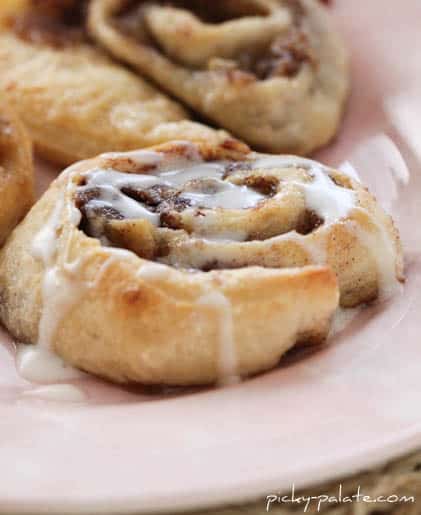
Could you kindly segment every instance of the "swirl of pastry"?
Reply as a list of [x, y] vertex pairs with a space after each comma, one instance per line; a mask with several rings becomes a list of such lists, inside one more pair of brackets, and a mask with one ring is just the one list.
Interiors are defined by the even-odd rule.
[[203, 0], [138, 1], [118, 0], [93, 0], [90, 5], [88, 21], [90, 32], [95, 39], [114, 56], [132, 66], [174, 97], [259, 150], [305, 154], [327, 143], [335, 134], [340, 121], [348, 89], [347, 57], [341, 40], [334, 30], [326, 9], [315, 0], [217, 0], [210, 2]]
[[22, 0], [9, 4], [7, 11], [0, 10], [0, 88], [28, 129], [38, 151], [47, 158], [61, 164], [67, 164], [111, 150], [124, 151], [157, 144], [177, 138], [196, 140], [204, 139], [216, 142], [224, 140], [227, 135], [221, 131], [215, 131], [201, 124], [190, 121], [188, 114], [182, 106], [162, 94], [135, 74], [113, 62], [99, 49], [89, 41], [84, 26], [86, 2], [79, 0]]
[[327, 336], [331, 317], [341, 300], [342, 306], [353, 306], [376, 299], [403, 278], [400, 239], [391, 219], [359, 183], [316, 162], [297, 157], [256, 154], [240, 143], [218, 145], [177, 141], [137, 152], [104, 154], [95, 159], [72, 166], [60, 176], [34, 208], [27, 220], [17, 229], [0, 256], [1, 319], [16, 337], [54, 349], [58, 354], [73, 365], [118, 382], [132, 381], [169, 384], [199, 384], [255, 373], [273, 367], [287, 350], [298, 343], [321, 343]]
[[0, 210], [0, 246], [19, 221], [26, 215], [34, 201], [32, 147], [28, 136], [22, 124], [4, 103], [0, 108], [0, 193], [1, 197]]

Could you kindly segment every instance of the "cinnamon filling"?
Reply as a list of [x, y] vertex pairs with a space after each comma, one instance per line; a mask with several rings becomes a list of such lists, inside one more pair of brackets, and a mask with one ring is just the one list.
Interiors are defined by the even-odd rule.
[[[316, 67], [317, 60], [306, 31], [303, 27], [303, 22], [306, 12], [301, 0], [285, 0], [283, 4], [291, 14], [292, 24], [288, 31], [280, 30], [281, 34], [268, 43], [263, 24], [262, 26], [262, 42], [247, 45], [247, 40], [235, 54], [229, 57], [216, 54], [211, 57], [205, 65], [183, 60], [183, 53], [178, 56], [173, 53], [169, 54], [161, 44], [157, 35], [149, 27], [145, 13], [149, 6], [173, 7], [193, 14], [202, 22], [209, 24], [218, 24], [248, 16], [264, 18], [270, 16], [270, 9], [262, 6], [252, 0], [239, 2], [235, 0], [176, 0], [148, 3], [137, 1], [130, 2], [114, 18], [118, 30], [143, 44], [156, 47], [174, 61], [185, 67], [193, 69], [208, 69], [217, 73], [225, 73], [230, 80], [244, 82], [269, 79], [273, 77], [295, 77], [305, 64]], [[178, 33], [187, 40], [192, 29], [188, 23], [174, 31], [176, 38]], [[176, 43], [172, 48], [178, 48]], [[159, 31], [159, 27], [154, 29]]]
[[[229, 59], [215, 55], [208, 63], [208, 69], [221, 73], [226, 73], [232, 81], [265, 80], [274, 77], [293, 77], [298, 74], [304, 64], [317, 67], [317, 61], [307, 35], [302, 26], [305, 10], [300, 0], [285, 0], [284, 4], [292, 14], [293, 24], [288, 32], [277, 37], [268, 45], [252, 45], [246, 50], [239, 51], [235, 57]], [[88, 36], [85, 27], [86, 12], [88, 4], [88, 0], [30, 0], [29, 8], [22, 14], [9, 19], [9, 26], [20, 38], [31, 43], [42, 44], [57, 48], [62, 48], [88, 41]], [[171, 0], [153, 3], [154, 5], [171, 6], [193, 13], [202, 21], [209, 24], [217, 24], [249, 16], [258, 16], [265, 17], [270, 15], [270, 11], [252, 0], [239, 2], [235, 0]], [[150, 4], [137, 0], [128, 2], [115, 18], [119, 30], [145, 44], [160, 46], [148, 29], [143, 16], [143, 7]]]
[[272, 42], [263, 54], [256, 56], [246, 55], [240, 56], [239, 62], [242, 69], [252, 73], [261, 80], [264, 80], [276, 76], [293, 77], [297, 75], [301, 69], [302, 65], [306, 63], [314, 67], [317, 62], [315, 55], [311, 47], [308, 37], [304, 31], [294, 28], [286, 35], [281, 36]]
[[324, 221], [314, 210], [306, 209], [303, 214], [296, 226], [295, 231], [299, 234], [303, 235], [307, 235], [311, 233], [316, 230], [323, 225]]
[[[89, 236], [99, 239], [102, 244], [128, 249], [143, 258], [185, 268], [207, 271], [219, 268], [233, 268], [248, 266], [248, 262], [229, 255], [222, 257], [220, 251], [208, 250], [222, 241], [227, 243], [263, 241], [292, 232], [299, 238], [316, 231], [326, 223], [331, 223], [346, 215], [354, 204], [354, 194], [346, 180], [340, 181], [332, 170], [332, 175], [318, 165], [304, 159], [294, 164], [286, 157], [267, 156], [255, 161], [204, 161], [192, 156], [192, 147], [180, 145], [170, 168], [163, 155], [144, 152], [136, 156], [114, 156], [105, 158], [104, 167], [91, 170], [80, 177], [75, 195], [75, 206], [83, 213], [79, 228]], [[131, 163], [131, 173], [115, 171], [117, 164]], [[190, 242], [194, 247], [193, 260], [180, 249], [189, 249]], [[148, 173], [144, 172], [145, 162], [148, 166]]]
[[[108, 220], [117, 220], [145, 218], [154, 226], [158, 228], [183, 229], [190, 233], [189, 227], [182, 221], [179, 214], [189, 209], [193, 217], [203, 217], [205, 212], [215, 208], [226, 209], [246, 209], [256, 207], [260, 201], [275, 194], [276, 190], [274, 178], [249, 176], [239, 181], [229, 181], [232, 163], [197, 163], [199, 164], [172, 172], [162, 172], [158, 175], [139, 175], [98, 170], [96, 177], [102, 174], [104, 179], [82, 180], [76, 193], [75, 204], [83, 215], [82, 227], [90, 236], [103, 237], [97, 230], [106, 226]], [[106, 178], [111, 173], [111, 183], [106, 185]], [[248, 169], [248, 163], [244, 163], [243, 169]], [[241, 168], [235, 163], [237, 170]], [[103, 219], [99, 223], [98, 218]]]

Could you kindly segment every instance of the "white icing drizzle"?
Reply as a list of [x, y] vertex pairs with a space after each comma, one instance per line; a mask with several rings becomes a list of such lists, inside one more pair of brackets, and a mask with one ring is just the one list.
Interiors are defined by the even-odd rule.
[[241, 209], [249, 208], [254, 206], [260, 201], [266, 197], [252, 190], [246, 186], [238, 186], [229, 182], [219, 181], [215, 181], [215, 183], [218, 187], [218, 190], [214, 194], [186, 192], [182, 196], [190, 201], [193, 206], [198, 206], [206, 208], [218, 208]]
[[[355, 191], [337, 186], [328, 176], [327, 169], [318, 163], [312, 160], [287, 156], [262, 158], [255, 163], [256, 168], [269, 168], [277, 166], [298, 166], [309, 167], [314, 180], [304, 185], [307, 206], [324, 219], [325, 225], [330, 223], [337, 222], [342, 218], [346, 218], [352, 209], [362, 209], [356, 205], [356, 196]], [[379, 289], [380, 300], [389, 298], [394, 294], [402, 290], [402, 286], [397, 277], [396, 268], [396, 251], [393, 240], [385, 228], [376, 223], [376, 232], [372, 233], [364, 230], [352, 222], [347, 222], [347, 226], [354, 231], [358, 239], [369, 251], [375, 261], [378, 273]], [[343, 167], [346, 174], [355, 180], [359, 180], [358, 175], [351, 165], [345, 163]], [[326, 258], [320, 253], [320, 249], [316, 249], [315, 263], [321, 264], [326, 262]], [[306, 250], [310, 251], [311, 247], [305, 243], [307, 239], [303, 236], [300, 243], [306, 245]], [[295, 233], [289, 233], [286, 237], [296, 239]]]
[[[162, 185], [173, 188], [183, 188], [180, 197], [189, 200], [192, 207], [212, 208], [193, 220], [193, 235], [205, 236], [207, 240], [234, 241], [246, 241], [247, 233], [241, 230], [231, 231], [221, 234], [209, 234], [210, 221], [216, 214], [213, 208], [242, 209], [252, 207], [266, 197], [246, 186], [241, 186], [222, 180], [228, 162], [223, 161], [205, 162], [196, 155], [193, 162], [181, 157], [174, 163], [175, 169], [168, 171], [157, 170], [155, 174], [150, 175], [117, 172], [113, 170], [96, 169], [87, 173], [88, 183], [85, 188], [98, 187], [100, 191], [98, 197], [89, 201], [85, 206], [88, 216], [95, 216], [95, 207], [113, 207], [127, 219], [146, 219], [154, 225], [159, 226], [161, 216], [119, 191], [123, 186], [143, 189], [157, 185]], [[328, 225], [346, 217], [356, 204], [356, 196], [353, 190], [338, 186], [330, 177], [327, 168], [312, 160], [290, 156], [266, 156], [255, 159], [254, 168], [261, 169], [297, 167], [306, 169], [313, 178], [309, 181], [290, 181], [304, 192], [307, 207], [315, 212]], [[301, 242], [316, 263], [322, 263], [326, 253], [302, 238]], [[93, 233], [103, 241], [103, 234], [96, 234], [94, 228]], [[298, 239], [297, 235], [291, 233], [290, 239]], [[118, 155], [114, 154], [114, 159], [118, 159]]]
[[356, 181], [361, 182], [361, 179], [357, 171], [354, 167], [349, 161], [346, 161], [339, 165], [338, 169], [344, 174]]
[[99, 197], [90, 201], [87, 206], [88, 217], [90, 211], [96, 208], [107, 207], [111, 207], [117, 210], [127, 219], [145, 219], [154, 225], [157, 226], [159, 222], [159, 214], [154, 213], [141, 205], [141, 204], [120, 192], [120, 191], [112, 186], [104, 185], [101, 188]]
[[[47, 223], [35, 237], [32, 244], [32, 255], [41, 261], [45, 269], [41, 287], [42, 301], [43, 305], [38, 330], [38, 341], [36, 345], [18, 345], [16, 357], [16, 365], [17, 371], [21, 376], [29, 381], [39, 383], [48, 383], [76, 378], [81, 376], [81, 372], [65, 364], [52, 350], [54, 339], [58, 326], [64, 315], [81, 296], [81, 286], [72, 278], [71, 269], [60, 268], [56, 262], [57, 246], [58, 238], [57, 233], [64, 208], [64, 195], [58, 201]], [[70, 223], [78, 225], [81, 215], [79, 211], [72, 206], [68, 206]]]
[[162, 279], [166, 279], [170, 273], [170, 269], [168, 266], [158, 263], [150, 262], [146, 263], [145, 261], [138, 270], [136, 275], [140, 278], [146, 280]]
[[44, 267], [44, 273], [41, 286], [42, 308], [38, 331], [38, 340], [36, 345], [26, 346], [27, 345], [18, 346], [16, 360], [17, 371], [21, 376], [30, 381], [42, 383], [50, 383], [56, 381], [62, 381], [81, 376], [81, 372], [67, 365], [53, 352], [54, 340], [59, 324], [65, 315], [80, 298], [89, 286], [78, 281], [78, 269], [82, 263], [79, 259], [72, 263], [66, 262], [61, 264], [57, 263], [58, 236], [57, 232], [62, 222], [62, 217], [67, 216], [70, 224], [76, 226], [80, 223], [81, 212], [71, 203], [65, 203], [65, 197], [67, 190], [72, 185], [70, 169], [69, 170], [69, 182], [62, 196], [60, 196], [48, 221], [35, 237], [32, 244], [32, 253], [35, 258], [41, 261]]
[[86, 395], [83, 390], [72, 384], [56, 384], [52, 385], [43, 386], [22, 392], [24, 396], [49, 401], [79, 403], [86, 400]]
[[[184, 187], [180, 197], [189, 200], [192, 207], [238, 209], [251, 208], [266, 197], [247, 186], [241, 186], [222, 180], [226, 163], [222, 162], [202, 163], [181, 163], [179, 167], [170, 171], [161, 171], [153, 175], [123, 173], [112, 170], [96, 169], [87, 173], [88, 185], [79, 189], [82, 190], [93, 187], [99, 187], [99, 194], [97, 198], [89, 201], [87, 205], [87, 209], [104, 206], [116, 208], [126, 219], [146, 219], [157, 227], [159, 220], [159, 215], [149, 210], [119, 190], [124, 186], [129, 186], [135, 188], [147, 188], [158, 185], [174, 188]], [[206, 180], [206, 187], [212, 191], [201, 191], [197, 181]], [[196, 181], [196, 185], [188, 184], [192, 181]]]
[[335, 336], [339, 333], [345, 330], [353, 321], [358, 316], [362, 309], [361, 307], [351, 308], [344, 308], [338, 307], [333, 317], [329, 333], [329, 339]]
[[98, 168], [90, 171], [86, 174], [89, 180], [89, 185], [92, 186], [113, 187], [118, 188], [129, 185], [145, 188], [158, 184], [161, 181], [154, 175], [149, 175], [129, 173], [119, 172], [109, 169]]
[[396, 251], [393, 240], [388, 233], [386, 229], [372, 220], [376, 228], [375, 232], [365, 230], [356, 224], [353, 224], [353, 229], [360, 243], [366, 247], [376, 265], [378, 285], [379, 289], [379, 301], [386, 300], [399, 293], [402, 292], [403, 286], [397, 277]]
[[51, 263], [54, 257], [56, 249], [56, 241], [57, 235], [56, 233], [59, 223], [63, 205], [61, 199], [59, 199], [55, 206], [53, 211], [47, 223], [35, 237], [32, 243], [32, 255], [36, 258], [38, 258], [47, 264]]
[[21, 344], [17, 346], [16, 361], [16, 368], [19, 375], [30, 382], [39, 383], [54, 383], [78, 378], [83, 376], [82, 372], [68, 365], [58, 356], [47, 349], [38, 345], [29, 345]]
[[311, 182], [303, 182], [291, 181], [295, 184], [303, 189], [305, 195], [307, 207], [313, 211], [324, 220], [324, 224], [330, 224], [348, 216], [349, 212], [356, 206], [356, 195], [353, 190], [339, 186], [331, 179], [328, 173], [328, 169], [315, 161], [307, 159], [291, 156], [271, 156], [258, 159], [254, 165], [256, 169], [268, 169], [276, 167], [289, 167], [294, 166], [308, 169], [313, 178]]
[[[157, 185], [162, 185], [175, 188], [183, 187], [182, 197], [190, 200], [193, 206], [213, 208], [241, 209], [252, 207], [265, 198], [265, 196], [246, 186], [241, 186], [222, 180], [227, 161], [204, 162], [197, 158], [198, 163], [179, 158], [175, 170], [167, 171], [160, 170], [153, 174], [140, 174], [117, 172], [111, 169], [95, 169], [86, 173], [88, 180], [88, 187], [95, 186], [99, 187], [101, 191], [99, 198], [89, 201], [89, 205], [100, 205], [113, 206], [127, 218], [145, 218], [157, 225], [157, 215], [144, 208], [137, 202], [118, 191], [123, 186], [146, 188]], [[253, 165], [255, 169], [299, 167], [307, 169], [313, 178], [310, 182], [291, 181], [302, 189], [305, 195], [307, 206], [314, 211], [329, 224], [347, 216], [355, 206], [356, 198], [354, 191], [337, 185], [329, 176], [329, 169], [312, 160], [293, 156], [267, 156], [256, 159]], [[197, 187], [191, 186], [188, 182], [207, 179], [212, 188], [211, 192], [197, 191]], [[143, 165], [142, 152], [133, 153], [139, 160]], [[128, 154], [110, 154], [115, 160]]]
[[209, 179], [221, 179], [224, 173], [224, 166], [223, 162], [219, 162], [215, 161], [215, 162], [206, 163], [202, 162], [188, 165], [184, 168], [163, 172], [162, 172], [157, 175], [165, 184], [176, 187], [182, 186], [186, 183], [193, 180], [206, 178]]
[[38, 341], [36, 345], [19, 345], [17, 350], [16, 361], [17, 372], [28, 381], [39, 383], [50, 383], [63, 381], [84, 376], [82, 372], [64, 363], [62, 359], [53, 352], [54, 340], [58, 327], [64, 317], [89, 288], [95, 287], [107, 271], [111, 264], [122, 259], [132, 259], [133, 255], [130, 251], [116, 248], [107, 248], [108, 257], [100, 268], [96, 277], [92, 282], [80, 280], [80, 270], [85, 262], [90, 258], [91, 254], [85, 256], [72, 262], [66, 260], [62, 263], [57, 262], [57, 253], [59, 241], [57, 232], [62, 222], [62, 218], [66, 217], [71, 225], [76, 227], [80, 224], [81, 213], [71, 202], [65, 203], [65, 198], [68, 188], [72, 188], [72, 167], [68, 171], [68, 184], [63, 194], [58, 200], [50, 217], [45, 225], [35, 237], [32, 244], [32, 255], [41, 261], [45, 269], [42, 284], [42, 300], [43, 304], [38, 332]]
[[337, 186], [323, 170], [321, 167], [317, 168], [316, 167], [311, 170], [314, 177], [312, 181], [303, 185], [306, 198], [306, 205], [323, 219], [325, 224], [330, 224], [348, 216], [349, 212], [355, 207], [356, 201], [355, 192], [349, 189]]
[[[64, 194], [58, 201], [47, 223], [36, 236], [32, 245], [32, 252], [33, 256], [41, 261], [45, 269], [42, 285], [42, 297], [43, 307], [40, 321], [38, 335], [38, 344], [49, 349], [52, 347], [52, 340], [55, 334], [58, 323], [61, 318], [60, 314], [73, 304], [77, 297], [79, 297], [79, 286], [72, 283], [72, 278], [61, 268], [56, 263], [57, 246], [58, 238], [57, 233], [64, 207]], [[69, 203], [67, 207], [69, 211], [70, 224], [78, 225], [82, 214], [73, 206]], [[54, 304], [50, 308], [49, 304]]]
[[238, 373], [238, 365], [234, 337], [232, 306], [230, 301], [222, 292], [215, 290], [210, 290], [198, 300], [198, 304], [208, 306], [217, 311], [219, 324], [218, 331], [218, 371], [219, 383], [222, 385], [237, 384], [240, 380]]
[[57, 265], [46, 269], [44, 274], [43, 285], [43, 309], [39, 327], [38, 344], [47, 348], [52, 348], [55, 335], [63, 313], [67, 313], [71, 307], [77, 303], [83, 292], [83, 287], [71, 271], [64, 268], [60, 269]]

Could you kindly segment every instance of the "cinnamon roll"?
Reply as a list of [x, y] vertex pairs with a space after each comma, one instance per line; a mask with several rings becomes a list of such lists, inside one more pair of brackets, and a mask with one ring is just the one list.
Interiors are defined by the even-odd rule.
[[32, 148], [28, 135], [20, 122], [7, 106], [1, 103], [0, 108], [0, 194], [1, 198], [0, 207], [0, 246], [19, 221], [23, 218], [34, 202], [33, 179]]
[[160, 143], [176, 138], [209, 140], [218, 142], [227, 135], [188, 120], [189, 116], [181, 106], [164, 95], [133, 73], [114, 63], [101, 51], [90, 42], [84, 27], [86, 0], [27, 0], [8, 5], [7, 16], [0, 9], [0, 89], [26, 125], [39, 152], [49, 159], [64, 164], [91, 157], [108, 150], [128, 150]]
[[330, 320], [338, 305], [355, 306], [388, 294], [403, 277], [402, 254], [398, 234], [391, 219], [361, 184], [349, 177], [309, 159], [253, 153], [243, 144], [219, 145], [178, 141], [137, 152], [104, 154], [95, 159], [77, 164], [62, 173], [14, 233], [0, 255], [1, 320], [18, 339], [50, 348], [72, 365], [115, 381], [184, 385], [208, 383], [256, 373], [273, 367], [285, 352], [296, 344], [313, 344], [323, 342], [329, 330]]
[[337, 131], [348, 89], [347, 59], [343, 44], [333, 27], [326, 8], [315, 0], [173, 0], [166, 1], [118, 0], [92, 0], [90, 5], [89, 26], [91, 35], [115, 57], [137, 69], [140, 75], [152, 80], [171, 95], [216, 124], [228, 130], [258, 150], [305, 154], [327, 143]]

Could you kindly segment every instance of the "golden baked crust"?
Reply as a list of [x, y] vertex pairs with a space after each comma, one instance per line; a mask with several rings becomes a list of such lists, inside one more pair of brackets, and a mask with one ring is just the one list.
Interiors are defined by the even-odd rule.
[[21, 123], [10, 109], [3, 104], [0, 104], [0, 194], [1, 198], [0, 207], [0, 246], [15, 226], [25, 215], [34, 202], [33, 179], [32, 148], [27, 134]]
[[[60, 20], [50, 19], [52, 15], [25, 10], [13, 19], [4, 17], [0, 33], [0, 88], [27, 127], [39, 152], [49, 159], [64, 164], [91, 157], [105, 151], [135, 149], [179, 138], [196, 140], [204, 138], [216, 142], [225, 138], [225, 134], [188, 120], [189, 116], [182, 107], [165, 96], [134, 74], [109, 60], [102, 52], [89, 43], [78, 25], [68, 27], [62, 25]], [[51, 5], [46, 2], [37, 2], [41, 7]]]
[[138, 152], [105, 154], [93, 160], [77, 164], [62, 173], [14, 233], [0, 254], [1, 320], [17, 339], [50, 347], [72, 365], [115, 381], [185, 385], [208, 383], [238, 374], [244, 376], [273, 367], [284, 353], [296, 343], [318, 343], [324, 341], [341, 293], [342, 305], [354, 305], [371, 300], [402, 278], [402, 257], [398, 235], [391, 220], [357, 181], [309, 160], [288, 156], [272, 156], [250, 153], [246, 146], [232, 142], [218, 146], [202, 143], [174, 142]]
[[90, 5], [89, 26], [91, 35], [114, 56], [137, 69], [140, 75], [152, 80], [171, 95], [257, 149], [266, 151], [305, 154], [327, 143], [335, 134], [340, 121], [348, 89], [348, 74], [346, 54], [341, 40], [334, 30], [325, 8], [314, 0], [240, 0], [236, 1], [174, 0], [165, 3], [121, 0], [92, 0]]

